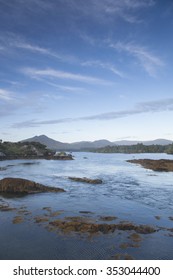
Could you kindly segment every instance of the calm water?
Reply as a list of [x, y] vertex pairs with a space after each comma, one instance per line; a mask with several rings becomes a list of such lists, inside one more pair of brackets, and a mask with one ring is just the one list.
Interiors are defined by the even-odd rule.
[[[173, 172], [155, 172], [145, 169], [140, 166], [126, 162], [127, 159], [138, 158], [151, 158], [155, 159], [172, 157], [165, 154], [137, 154], [135, 155], [113, 154], [74, 153], [75, 160], [71, 161], [24, 160], [0, 161], [0, 167], [6, 167], [6, 170], [0, 170], [0, 178], [9, 177], [18, 177], [28, 179], [51, 186], [60, 187], [65, 189], [66, 193], [48, 194], [41, 194], [10, 198], [0, 196], [0, 204], [8, 205], [17, 209], [16, 211], [0, 212], [0, 224], [1, 228], [0, 235], [0, 259], [109, 259], [114, 258], [118, 254], [124, 259], [127, 254], [136, 259], [173, 259], [173, 232], [166, 230], [173, 228], [173, 221], [169, 218], [173, 216]], [[35, 223], [34, 217], [47, 214], [43, 207], [51, 207], [52, 211], [62, 211], [60, 215], [55, 219], [70, 216], [85, 216], [93, 219], [98, 220], [100, 216], [115, 216], [119, 218], [113, 223], [124, 221], [128, 221], [138, 224], [142, 224], [155, 226], [159, 229], [157, 233], [142, 235], [139, 246], [122, 246], [123, 243], [129, 244], [129, 236], [130, 232], [120, 232], [112, 234], [100, 235], [91, 237], [74, 234], [65, 234], [52, 232], [48, 231], [45, 223], [39, 224]], [[68, 179], [69, 176], [80, 177], [98, 178], [103, 180], [103, 184], [99, 185], [92, 185], [84, 183], [73, 182]], [[23, 213], [23, 217], [24, 222], [19, 224], [13, 224], [13, 220], [15, 216], [22, 216], [20, 209], [27, 209], [28, 213]], [[93, 213], [79, 213], [82, 211], [89, 211]]]

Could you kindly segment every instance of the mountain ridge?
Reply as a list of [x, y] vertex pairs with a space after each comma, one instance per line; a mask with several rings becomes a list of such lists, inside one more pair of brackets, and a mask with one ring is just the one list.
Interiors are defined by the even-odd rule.
[[173, 141], [166, 139], [157, 139], [149, 141], [126, 140], [116, 141], [112, 142], [108, 140], [104, 139], [97, 140], [93, 141], [82, 141], [70, 143], [62, 142], [52, 139], [45, 135], [38, 135], [40, 136], [36, 136], [20, 141], [21, 142], [38, 142], [45, 145], [48, 149], [57, 150], [80, 151], [90, 149], [101, 148], [107, 146], [113, 146], [120, 145], [118, 146], [125, 145], [135, 145], [139, 143], [141, 143], [145, 145], [168, 145], [173, 143]]

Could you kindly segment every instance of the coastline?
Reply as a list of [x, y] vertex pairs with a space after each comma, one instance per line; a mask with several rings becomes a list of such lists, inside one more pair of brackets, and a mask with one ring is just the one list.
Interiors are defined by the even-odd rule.
[[140, 164], [143, 167], [147, 169], [150, 169], [154, 171], [163, 172], [173, 172], [173, 160], [167, 159], [161, 159], [157, 160], [149, 159], [134, 159], [132, 160], [128, 160], [126, 161], [132, 163], [136, 164]]

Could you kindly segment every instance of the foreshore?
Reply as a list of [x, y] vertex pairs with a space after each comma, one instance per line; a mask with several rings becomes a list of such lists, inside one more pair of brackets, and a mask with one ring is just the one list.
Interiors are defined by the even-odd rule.
[[135, 159], [131, 160], [127, 160], [127, 162], [138, 164], [142, 165], [144, 168], [154, 170], [152, 171], [167, 172], [173, 172], [173, 160], [165, 159], [154, 160], [152, 159]]

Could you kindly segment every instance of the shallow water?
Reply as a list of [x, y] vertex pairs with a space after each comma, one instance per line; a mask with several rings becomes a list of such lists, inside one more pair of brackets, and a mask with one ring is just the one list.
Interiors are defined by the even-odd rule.
[[[0, 259], [99, 259], [126, 258], [127, 255], [135, 259], [173, 259], [173, 253], [171, 249], [173, 245], [173, 239], [171, 231], [167, 230], [173, 228], [173, 222], [169, 217], [173, 216], [173, 172], [156, 172], [145, 169], [138, 165], [126, 162], [126, 160], [134, 158], [149, 158], [153, 159], [168, 158], [172, 159], [172, 156], [164, 154], [134, 154], [136, 155], [117, 154], [74, 153], [75, 160], [71, 161], [37, 160], [23, 160], [1, 161], [0, 167], [6, 167], [6, 169], [0, 171], [0, 179], [6, 177], [18, 177], [28, 179], [51, 186], [64, 188], [67, 192], [58, 194], [49, 193], [30, 195], [22, 197], [4, 197], [0, 196], [0, 204], [7, 204], [17, 210], [4, 212], [0, 210], [0, 224], [1, 228], [0, 235]], [[48, 223], [35, 223], [35, 217], [48, 215], [46, 211], [42, 207], [51, 207], [51, 211], [63, 211], [54, 219], [72, 216], [83, 216], [91, 218], [98, 222], [100, 216], [116, 216], [117, 220], [109, 223], [116, 223], [124, 221], [128, 221], [137, 224], [142, 224], [155, 226], [158, 230], [156, 233], [141, 235], [141, 242], [132, 243], [138, 246], [129, 246], [129, 236], [133, 233], [130, 231], [122, 232], [118, 231], [111, 234], [102, 234], [90, 237], [85, 234], [65, 234], [61, 232], [50, 232], [47, 228]], [[81, 177], [98, 178], [103, 180], [103, 184], [95, 185], [70, 181], [68, 176], [77, 177]], [[19, 224], [14, 224], [13, 220], [15, 216], [23, 216], [23, 222]], [[29, 213], [22, 213], [21, 209], [25, 209]], [[81, 211], [89, 211], [93, 213], [81, 213]], [[125, 242], [128, 246], [123, 245]]]

